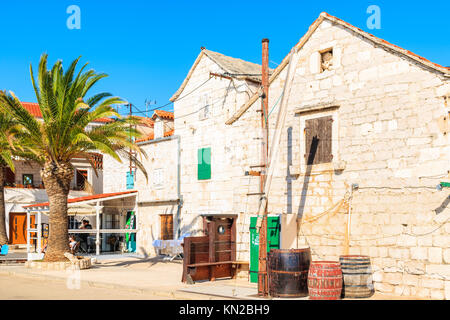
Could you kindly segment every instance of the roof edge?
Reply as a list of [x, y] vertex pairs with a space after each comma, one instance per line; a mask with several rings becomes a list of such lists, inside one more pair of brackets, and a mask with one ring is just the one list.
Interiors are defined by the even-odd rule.
[[[415, 61], [425, 66], [441, 73], [445, 76], [450, 78], [450, 67], [444, 67], [438, 64], [432, 62], [425, 58], [415, 54], [410, 51], [397, 46], [364, 31], [338, 18], [328, 14], [327, 12], [322, 12], [319, 16], [310, 26], [308, 30], [294, 47], [296, 53], [300, 50], [322, 22], [326, 19], [332, 22], [351, 30], [369, 40]], [[259, 97], [260, 92], [256, 92], [240, 109], [225, 122], [226, 125], [231, 125], [241, 117], [256, 101]], [[269, 86], [281, 73], [288, 64], [291, 53], [291, 51], [281, 62], [269, 79]]]

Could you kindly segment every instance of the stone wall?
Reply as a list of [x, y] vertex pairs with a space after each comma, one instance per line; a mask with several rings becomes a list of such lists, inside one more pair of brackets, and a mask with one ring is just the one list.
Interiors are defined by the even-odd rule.
[[[450, 213], [448, 188], [438, 192], [435, 188], [439, 182], [447, 180], [450, 163], [450, 137], [441, 131], [439, 123], [450, 111], [443, 98], [450, 92], [450, 84], [448, 79], [406, 57], [389, 52], [345, 28], [324, 21], [295, 57], [295, 76], [288, 104], [288, 115], [282, 134], [281, 145], [269, 200], [269, 213], [295, 216], [289, 221], [295, 232], [288, 235], [282, 231], [282, 242], [285, 248], [310, 245], [314, 259], [336, 260], [346, 252], [345, 239], [350, 238], [350, 253], [369, 255], [373, 261], [375, 289], [384, 293], [438, 299], [450, 299], [449, 232], [450, 224], [448, 220]], [[307, 118], [333, 115], [333, 163], [310, 166], [305, 165], [305, 135], [302, 129]], [[253, 147], [254, 141], [242, 139], [243, 134], [257, 127], [259, 100], [233, 126], [242, 132], [232, 140], [237, 142], [236, 148]], [[247, 186], [257, 186], [258, 177], [246, 178], [236, 171], [232, 179], [235, 183], [234, 208], [239, 212], [256, 212], [258, 205], [252, 204], [248, 210], [241, 209], [246, 201]], [[287, 67], [271, 85], [269, 96], [269, 110], [275, 105], [281, 94], [286, 78]], [[321, 72], [317, 66], [319, 51], [333, 47], [334, 66], [331, 71]], [[257, 162], [258, 153], [237, 159], [233, 166], [240, 167]], [[269, 118], [272, 138], [279, 105]], [[346, 235], [349, 211], [351, 213], [350, 234]], [[350, 198], [352, 183], [359, 186]], [[338, 108], [324, 110], [321, 106], [334, 106]], [[343, 199], [348, 200], [335, 210]]]
[[[140, 160], [147, 171], [148, 180], [141, 170], [137, 170], [135, 178], [134, 190], [138, 191], [137, 201], [138, 205], [137, 212], [137, 253], [152, 256], [156, 255], [157, 253], [152, 244], [153, 240], [160, 239], [160, 215], [165, 214], [173, 214], [174, 220], [174, 238], [178, 237], [177, 231], [179, 215], [178, 208], [177, 177], [178, 149], [178, 139], [174, 136], [158, 139], [138, 143], [147, 156], [142, 156]], [[104, 188], [105, 192], [117, 192], [126, 191], [126, 174], [129, 170], [129, 164], [128, 159], [122, 159], [121, 163], [106, 155], [104, 157], [104, 165], [105, 179]], [[117, 203], [117, 208], [121, 207], [121, 203]]]

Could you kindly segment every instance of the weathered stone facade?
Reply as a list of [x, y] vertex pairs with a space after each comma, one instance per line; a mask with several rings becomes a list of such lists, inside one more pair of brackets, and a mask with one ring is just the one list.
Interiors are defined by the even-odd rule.
[[[384, 293], [415, 296], [436, 299], [449, 299], [450, 275], [449, 254], [450, 224], [449, 191], [435, 189], [439, 182], [448, 180], [450, 163], [450, 139], [440, 123], [448, 119], [450, 109], [445, 98], [450, 92], [449, 73], [440, 72], [404, 55], [386, 49], [341, 24], [324, 19], [293, 58], [295, 74], [288, 102], [288, 114], [283, 132], [269, 199], [269, 213], [283, 215], [283, 220], [288, 222], [281, 233], [284, 249], [310, 245], [315, 260], [337, 260], [345, 251], [346, 236], [350, 240], [350, 254], [370, 255], [373, 264], [375, 289]], [[305, 165], [305, 120], [327, 115], [332, 116], [332, 162], [309, 166]], [[244, 146], [255, 145], [251, 138], [244, 141], [245, 133], [258, 126], [260, 103], [259, 99], [241, 118], [231, 125], [242, 130], [233, 140]], [[276, 104], [284, 87], [289, 64], [271, 84], [269, 96], [269, 110]], [[320, 52], [331, 48], [334, 56], [332, 70], [320, 72]], [[256, 164], [260, 158], [256, 155], [236, 160], [234, 167]], [[246, 201], [243, 192], [234, 197], [236, 211]], [[272, 138], [279, 105], [269, 118]], [[238, 182], [243, 176], [235, 175], [231, 179], [239, 189]], [[254, 206], [248, 211], [256, 212], [258, 206]], [[352, 216], [348, 230], [349, 211]], [[360, 187], [352, 191], [353, 183]], [[344, 197], [347, 201], [338, 207]]]
[[[244, 177], [244, 167], [235, 165], [236, 159], [240, 159], [243, 154], [253, 154], [257, 150], [250, 144], [238, 143], [248, 137], [239, 135], [239, 129], [225, 125], [226, 119], [234, 113], [257, 90], [258, 84], [252, 81], [230, 77], [221, 77], [216, 75], [223, 75], [226, 71], [207, 55], [201, 54], [189, 75], [189, 79], [181, 95], [182, 99], [174, 100], [175, 126], [175, 133], [180, 136], [181, 150], [181, 192], [183, 199], [181, 219], [181, 233], [189, 232], [193, 236], [203, 234], [202, 215], [224, 215], [235, 214], [237, 218], [239, 213], [235, 208], [235, 195], [245, 189], [242, 183], [248, 179]], [[198, 180], [198, 153], [200, 148], [211, 148], [211, 179]], [[237, 243], [246, 242], [248, 247], [248, 229], [242, 238], [240, 226], [237, 232]], [[241, 257], [238, 250], [237, 260], [249, 260], [245, 257]], [[209, 109], [205, 117], [205, 105]], [[245, 135], [256, 136], [246, 131]]]

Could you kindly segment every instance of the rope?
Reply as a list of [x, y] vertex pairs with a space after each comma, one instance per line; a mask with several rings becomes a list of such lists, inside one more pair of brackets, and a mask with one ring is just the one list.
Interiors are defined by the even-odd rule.
[[283, 93], [282, 93], [275, 104], [272, 108], [271, 111], [270, 111], [268, 116], [270, 117], [271, 114], [274, 110], [276, 106], [277, 106], [281, 99], [283, 95]]

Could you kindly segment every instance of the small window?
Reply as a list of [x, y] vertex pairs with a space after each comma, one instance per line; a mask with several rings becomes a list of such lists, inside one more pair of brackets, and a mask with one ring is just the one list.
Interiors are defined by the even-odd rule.
[[25, 186], [33, 186], [33, 174], [23, 174], [23, 179], [22, 179], [24, 187]]
[[305, 121], [305, 159], [306, 165], [312, 165], [332, 162], [333, 157], [332, 152], [332, 123], [333, 121], [332, 116], [326, 116]]
[[77, 190], [85, 190], [86, 186], [86, 182], [88, 181], [88, 171], [86, 170], [78, 170], [77, 168], [76, 173], [76, 180]]
[[322, 52], [321, 53], [321, 72], [332, 70], [333, 64], [333, 49], [329, 49]]
[[207, 180], [211, 179], [211, 148], [200, 148], [202, 149], [198, 149], [198, 180]]

